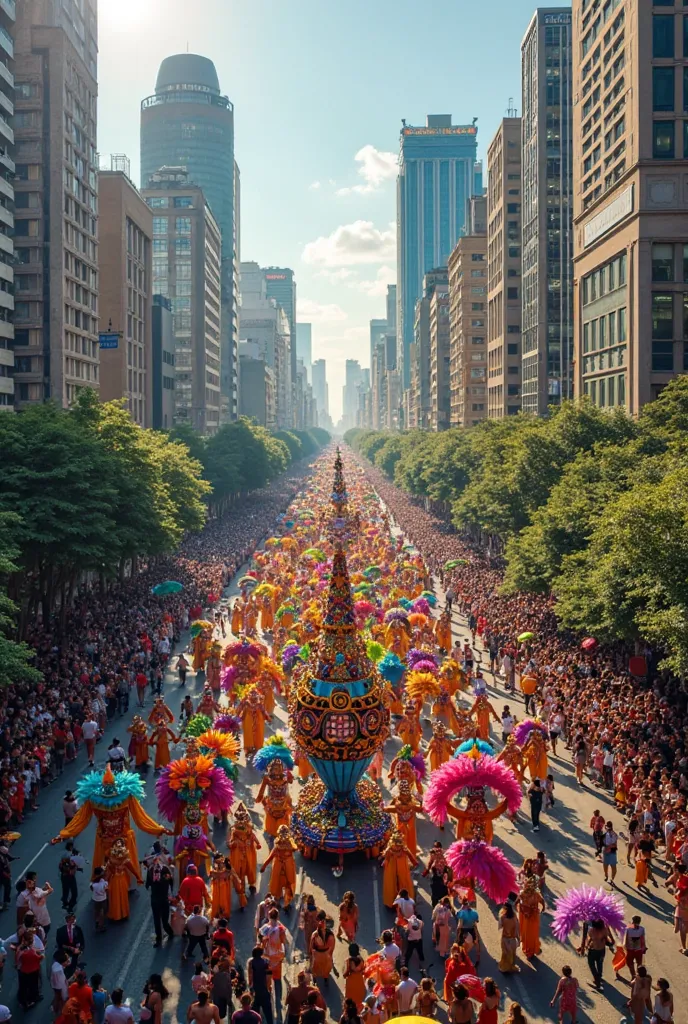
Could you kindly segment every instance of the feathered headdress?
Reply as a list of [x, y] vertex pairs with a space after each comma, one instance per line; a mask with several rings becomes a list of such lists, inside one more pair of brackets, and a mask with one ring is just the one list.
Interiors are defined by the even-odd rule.
[[430, 672], [414, 670], [409, 673], [406, 682], [406, 692], [410, 700], [417, 700], [422, 704], [428, 699], [432, 700], [438, 696], [440, 691], [440, 685], [436, 678]]
[[289, 770], [293, 770], [294, 766], [294, 758], [282, 734], [277, 732], [267, 742], [255, 755], [253, 759], [253, 765], [259, 772], [265, 772], [271, 762], [277, 759], [281, 760], [285, 767]]
[[198, 745], [204, 753], [216, 758], [219, 757], [234, 761], [238, 760], [240, 751], [240, 743], [233, 735], [218, 730], [214, 728], [206, 731], [198, 736]]
[[389, 683], [394, 686], [400, 682], [405, 672], [405, 666], [395, 653], [388, 651], [377, 665], [378, 670], [381, 676]]
[[433, 667], [426, 669], [430, 671], [436, 671], [437, 667], [437, 659], [431, 651], [414, 647], [409, 650], [406, 659], [407, 665], [409, 669], [416, 669], [419, 663], [423, 663]]
[[184, 758], [173, 761], [163, 769], [156, 783], [156, 793], [160, 811], [170, 822], [175, 820], [182, 804], [198, 799], [202, 810], [219, 817], [222, 813], [230, 808], [235, 797], [232, 782], [223, 771], [215, 767], [212, 757], [205, 755], [200, 755], [193, 759]]
[[445, 763], [432, 773], [423, 803], [424, 810], [435, 824], [442, 825], [447, 821], [447, 808], [452, 798], [465, 788], [489, 788], [507, 800], [507, 812], [514, 816], [522, 803], [522, 790], [516, 775], [509, 767], [485, 755], [475, 759], [467, 755], [462, 755]]
[[424, 781], [426, 774], [426, 766], [424, 758], [421, 752], [414, 753], [410, 745], [405, 743], [401, 748], [395, 759], [395, 762], [399, 760], [408, 761], [414, 769], [418, 781]]
[[453, 755], [454, 759], [463, 754], [468, 754], [472, 752], [477, 748], [480, 754], [490, 756], [494, 756], [494, 749], [490, 743], [478, 738], [470, 739], [462, 743], [456, 750]]
[[430, 616], [430, 604], [428, 600], [422, 596], [415, 599], [412, 604], [413, 613], [418, 613], [422, 614], [426, 617]]
[[299, 656], [300, 648], [299, 644], [293, 643], [289, 643], [284, 646], [281, 653], [282, 667], [285, 673], [291, 672]]
[[401, 607], [389, 609], [385, 614], [384, 618], [385, 624], [400, 623], [406, 627], [408, 627], [409, 620], [407, 612]]
[[139, 774], [123, 770], [115, 774], [111, 772], [108, 765], [106, 772], [92, 771], [78, 780], [76, 787], [76, 796], [80, 806], [86, 801], [90, 801], [93, 805], [108, 808], [124, 804], [131, 795], [138, 801], [143, 801], [145, 797], [145, 790]]
[[429, 620], [427, 615], [417, 612], [413, 612], [408, 615], [408, 621], [410, 626], [419, 628], [424, 627], [428, 624]]
[[235, 715], [226, 713], [216, 717], [213, 723], [213, 728], [222, 733], [230, 733], [237, 737], [241, 731], [242, 727], [241, 720]]
[[488, 898], [498, 902], [504, 902], [511, 892], [515, 890], [517, 882], [517, 873], [502, 851], [496, 847], [482, 841], [468, 840], [461, 840], [452, 844], [447, 850], [445, 856], [447, 863], [452, 870], [456, 879], [471, 879], [478, 883]]
[[623, 902], [616, 896], [601, 889], [597, 889], [584, 885], [577, 889], [572, 889], [555, 901], [555, 907], [551, 927], [556, 938], [563, 942], [567, 940], [571, 932], [577, 932], [581, 923], [587, 921], [601, 920], [605, 925], [617, 934], [623, 932], [626, 926], [624, 921], [625, 913]]
[[546, 739], [548, 735], [547, 727], [541, 721], [526, 718], [521, 722], [516, 725], [513, 731], [514, 739], [519, 746], [524, 746], [527, 742], [533, 729], [538, 729]]
[[213, 724], [212, 720], [209, 716], [202, 714], [195, 714], [189, 719], [185, 729], [185, 735], [189, 737], [197, 737], [202, 733], [212, 728]]

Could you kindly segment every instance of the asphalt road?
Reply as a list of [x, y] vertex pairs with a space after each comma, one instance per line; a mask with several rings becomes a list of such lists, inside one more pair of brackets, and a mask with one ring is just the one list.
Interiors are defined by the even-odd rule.
[[[555, 897], [576, 884], [602, 884], [602, 868], [595, 859], [588, 823], [595, 806], [623, 826], [610, 798], [595, 788], [578, 788], [568, 754], [560, 744], [561, 757], [550, 760], [556, 783], [554, 812], [543, 814], [540, 833], [533, 836], [526, 805], [513, 825], [503, 818], [496, 824], [495, 841], [516, 864], [539, 848], [545, 851], [551, 865], [546, 896], [549, 909]], [[88, 973], [101, 972], [108, 990], [121, 985], [136, 1009], [147, 976], [154, 971], [161, 973], [170, 992], [164, 1015], [165, 1024], [185, 1020], [191, 997], [192, 964], [181, 961], [181, 939], [154, 950], [152, 922], [148, 898], [143, 887], [131, 894], [131, 916], [127, 922], [109, 923], [106, 935], [94, 934], [87, 874], [79, 876], [78, 920], [87, 935], [85, 958]], [[579, 1023], [614, 1024], [624, 1019], [623, 1006], [629, 991], [628, 979], [616, 981], [611, 972], [611, 958], [607, 956], [603, 993], [591, 988], [587, 963], [576, 955], [572, 945], [562, 946], [550, 933], [548, 912], [542, 918], [543, 954], [530, 964], [521, 960], [521, 974], [504, 977], [498, 972], [499, 946], [495, 907], [479, 898], [480, 929], [484, 945], [480, 966], [480, 976], [492, 975], [503, 993], [503, 1008], [513, 1000], [521, 1002], [531, 1023], [557, 1019], [549, 1006], [563, 964], [570, 963], [581, 984]], [[377, 949], [376, 938], [394, 917], [381, 902], [381, 869], [361, 855], [347, 860], [343, 877], [334, 879], [329, 861], [306, 862], [297, 856], [298, 892], [313, 892], [318, 906], [328, 910], [336, 920], [336, 909], [345, 890], [354, 889], [362, 915], [358, 939], [364, 953]], [[621, 856], [618, 881], [629, 912], [642, 914], [649, 950], [646, 962], [652, 977], [666, 976], [672, 983], [676, 1005], [676, 1022], [687, 1020], [688, 972], [670, 921], [674, 905], [662, 886], [647, 897], [633, 889], [633, 874]], [[50, 880], [57, 891], [50, 901], [53, 929], [62, 923], [57, 866], [63, 847], [48, 845], [63, 823], [61, 804], [64, 789], [73, 789], [85, 765], [84, 751], [55, 784], [40, 793], [40, 811], [31, 815], [22, 826], [22, 838], [14, 845], [15, 877], [30, 866], [38, 871], [39, 881]], [[254, 942], [254, 910], [267, 886], [267, 875], [259, 875], [259, 890], [244, 912], [234, 909], [230, 926], [235, 934], [239, 955], [245, 963]], [[7, 963], [1, 999], [15, 1012], [15, 1020], [51, 1021], [49, 985], [44, 985], [45, 1001], [27, 1015], [16, 1004], [16, 976], [12, 964]], [[418, 905], [425, 920], [426, 969], [441, 989], [443, 966], [429, 942], [431, 908], [426, 880], [420, 879]], [[258, 835], [262, 837], [262, 810], [252, 808], [260, 776], [242, 757], [237, 793], [253, 813]], [[291, 936], [286, 974], [294, 977], [304, 957], [303, 934], [298, 928], [296, 903], [283, 917]], [[175, 675], [168, 673], [163, 696], [176, 714], [184, 694], [199, 695], [204, 680], [189, 673], [185, 689], [178, 686]], [[509, 695], [488, 674], [490, 699], [499, 713], [506, 702], [523, 718], [522, 698]], [[418, 837], [423, 857], [436, 837], [451, 842], [450, 828], [443, 833], [423, 818], [418, 819]], [[113, 734], [123, 738], [130, 714], [112, 723], [98, 746], [98, 766], [104, 766], [104, 753]], [[334, 1018], [340, 1017], [343, 979], [332, 978], [324, 993]], [[146, 776], [145, 810], [157, 818], [153, 769]], [[94, 829], [93, 823], [77, 843], [87, 860], [92, 856]], [[13, 908], [0, 916], [0, 935], [13, 933], [15, 920]], [[284, 701], [279, 700], [272, 729], [286, 729]], [[454, 638], [468, 637], [465, 620], [454, 612]], [[347, 953], [345, 943], [338, 942], [335, 962], [341, 974]], [[401, 743], [396, 738], [387, 742], [385, 762], [388, 766]], [[150, 846], [150, 837], [138, 835], [141, 856]], [[225, 846], [221, 830], [213, 836], [219, 850]], [[237, 593], [234, 581], [224, 596]], [[430, 736], [430, 721], [425, 719], [426, 738]], [[259, 864], [269, 849], [264, 842]], [[298, 784], [293, 784], [293, 797], [298, 798]], [[419, 976], [414, 962], [411, 976]], [[442, 1005], [439, 1017], [447, 1019]], [[49, 957], [54, 947], [48, 940]]]

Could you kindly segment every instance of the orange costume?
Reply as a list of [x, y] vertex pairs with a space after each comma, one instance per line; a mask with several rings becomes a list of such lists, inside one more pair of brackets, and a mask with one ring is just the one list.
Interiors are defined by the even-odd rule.
[[442, 722], [447, 730], [459, 735], [463, 727], [462, 723], [458, 720], [451, 698], [450, 692], [445, 685], [441, 685], [439, 693], [432, 706], [432, 712], [433, 718]]
[[273, 600], [272, 596], [266, 594], [262, 600], [261, 611], [260, 616], [262, 633], [272, 631], [274, 624], [274, 615]]
[[503, 763], [513, 770], [520, 782], [522, 783], [525, 769], [522, 752], [515, 740], [513, 734], [509, 734], [506, 743], [504, 747], [495, 760]]
[[264, 745], [265, 735], [265, 722], [269, 716], [264, 706], [263, 694], [256, 686], [252, 686], [237, 706], [237, 714], [242, 719], [244, 749], [247, 759]]
[[256, 798], [256, 803], [263, 803], [265, 810], [265, 824], [264, 829], [267, 834], [276, 837], [279, 825], [288, 825], [293, 811], [293, 806], [289, 790], [289, 784], [293, 781], [293, 777], [280, 760], [276, 758], [269, 763]]
[[243, 631], [244, 604], [238, 597], [233, 604], [231, 619], [231, 631], [237, 638]]
[[[211, 903], [211, 913], [213, 918], [230, 918], [231, 912], [231, 890], [233, 884], [236, 891], [240, 893], [240, 880], [231, 866], [230, 860], [219, 855], [214, 860], [213, 867], [210, 873]], [[242, 909], [246, 904], [245, 896], [241, 903]]]
[[492, 822], [506, 810], [507, 800], [503, 801], [490, 811], [481, 792], [472, 792], [465, 810], [456, 807], [450, 804], [447, 808], [447, 813], [457, 821], [456, 830], [456, 839], [481, 840], [492, 844], [494, 832]]
[[242, 905], [246, 904], [245, 887], [247, 884], [251, 892], [255, 892], [257, 875], [257, 851], [260, 847], [260, 843], [256, 836], [250, 817], [244, 805], [240, 803], [236, 809], [234, 817], [235, 822], [230, 831], [228, 841], [231, 864], [238, 879], [239, 891], [243, 900]]
[[395, 728], [395, 734], [401, 738], [403, 743], [408, 745], [415, 754], [419, 751], [422, 737], [422, 728], [420, 723], [418, 710], [414, 702], [408, 702], [405, 707], [405, 715]]
[[77, 797], [81, 805], [76, 814], [52, 843], [76, 838], [85, 830], [94, 814], [97, 822], [94, 852], [92, 862], [94, 867], [103, 866], [116, 840], [121, 838], [125, 841], [135, 877], [140, 881], [139, 859], [135, 834], [131, 824], [132, 820], [140, 830], [156, 837], [169, 833], [167, 829], [150, 818], [140, 805], [144, 795], [143, 785], [137, 774], [129, 772], [119, 772], [116, 777], [108, 767], [102, 777], [97, 773], [91, 773], [77, 783]]
[[219, 693], [221, 686], [221, 671], [222, 663], [220, 655], [221, 653], [221, 646], [218, 642], [214, 642], [211, 648], [210, 655], [207, 662], [206, 671], [207, 682], [210, 688], [213, 693]]
[[392, 832], [381, 861], [384, 867], [383, 880], [383, 904], [391, 909], [394, 905], [394, 901], [401, 890], [406, 889], [413, 900], [415, 892], [411, 875], [411, 870], [418, 862], [416, 858], [406, 846], [402, 834], [396, 829]]
[[294, 852], [297, 848], [286, 824], [281, 824], [277, 830], [275, 841], [271, 852], [261, 868], [262, 874], [271, 863], [272, 868], [268, 891], [278, 900], [284, 895], [284, 910], [289, 906], [294, 896], [296, 881], [296, 871], [294, 859]]
[[538, 880], [534, 875], [525, 879], [520, 891], [518, 907], [519, 913], [519, 923], [521, 938], [521, 947], [524, 956], [528, 959], [539, 955], [541, 951], [540, 936], [540, 914], [545, 908], [545, 904], [539, 889]]
[[169, 723], [174, 722], [174, 716], [170, 708], [166, 705], [161, 697], [156, 697], [154, 704], [147, 721], [154, 726], [153, 730], [149, 739], [149, 746], [154, 746], [156, 751], [154, 768], [158, 769], [166, 767], [170, 760], [170, 751], [169, 747], [170, 741], [174, 743], [179, 742], [179, 739], [169, 727]]
[[129, 918], [129, 874], [137, 879], [138, 884], [143, 884], [132, 864], [127, 846], [123, 839], [117, 839], [113, 844], [107, 859], [105, 869], [105, 877], [108, 883], [108, 908], [107, 915], [110, 920], [117, 921]]
[[192, 666], [195, 672], [203, 671], [209, 654], [210, 646], [210, 641], [203, 633], [199, 633], [193, 640], [192, 648], [193, 654]]
[[547, 740], [539, 728], [533, 728], [530, 732], [528, 739], [523, 748], [523, 756], [526, 763], [531, 781], [539, 777], [543, 782], [548, 774]]
[[485, 696], [481, 694], [476, 698], [470, 713], [475, 719], [479, 738], [485, 740], [489, 740], [490, 728], [490, 716], [496, 721], [501, 721], [495, 710]]
[[399, 785], [399, 791], [390, 804], [383, 809], [395, 815], [398, 830], [402, 836], [406, 847], [415, 858], [417, 854], [416, 813], [422, 810], [422, 805], [413, 798], [411, 787], [407, 780], [400, 780]]
[[433, 724], [433, 736], [428, 745], [427, 752], [430, 757], [430, 763], [431, 771], [436, 770], [442, 764], [449, 760], [459, 741], [453, 741], [446, 736], [447, 730], [443, 722], [440, 721]]
[[438, 619], [434, 630], [435, 638], [438, 647], [445, 651], [450, 652], [452, 645], [452, 637], [451, 612], [443, 612]]
[[130, 753], [135, 759], [135, 763], [136, 767], [147, 765], [149, 760], [149, 745], [148, 734], [146, 726], [140, 715], [136, 714], [127, 730], [131, 734], [130, 749]]

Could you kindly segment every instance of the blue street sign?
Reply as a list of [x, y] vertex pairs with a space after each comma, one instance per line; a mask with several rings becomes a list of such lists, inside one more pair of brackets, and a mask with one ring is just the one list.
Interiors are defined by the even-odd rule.
[[99, 333], [99, 344], [101, 349], [117, 349], [119, 341], [119, 333], [114, 332]]

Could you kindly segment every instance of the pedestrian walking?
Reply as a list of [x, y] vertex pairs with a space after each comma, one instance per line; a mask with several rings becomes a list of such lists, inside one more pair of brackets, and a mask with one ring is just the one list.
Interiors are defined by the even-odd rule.
[[103, 867], [95, 867], [93, 874], [93, 879], [90, 884], [92, 904], [94, 913], [95, 932], [104, 932], [107, 907], [108, 893], [108, 882], [105, 878], [105, 873]]
[[593, 978], [593, 984], [595, 988], [600, 989], [602, 984], [604, 960], [607, 946], [611, 943], [611, 937], [605, 924], [600, 920], [593, 920], [590, 924], [587, 936], [587, 959], [589, 968]]
[[155, 933], [154, 947], [159, 947], [162, 943], [162, 931], [164, 930], [168, 938], [173, 938], [174, 934], [169, 922], [170, 908], [169, 899], [173, 889], [173, 878], [169, 867], [161, 865], [159, 861], [153, 861], [147, 872], [145, 886], [149, 893]]
[[188, 942], [182, 958], [188, 961], [197, 946], [201, 946], [200, 947], [204, 960], [209, 960], [209, 955], [207, 941], [210, 925], [208, 918], [203, 915], [201, 906], [197, 903], [193, 908], [192, 912], [188, 917], [186, 923], [186, 933], [188, 937]]
[[615, 879], [617, 872], [617, 866], [618, 836], [614, 830], [612, 821], [607, 821], [603, 838], [602, 859], [603, 869], [605, 882], [609, 882], [612, 887], [615, 887]]
[[533, 832], [539, 832], [540, 828], [539, 824], [543, 803], [543, 799], [544, 795], [541, 784], [540, 779], [536, 778], [531, 784], [528, 789], [528, 796], [530, 801], [532, 828]]
[[262, 946], [255, 946], [248, 962], [248, 980], [250, 990], [253, 996], [252, 1009], [257, 1012], [262, 1012], [267, 1024], [273, 1024], [273, 1017], [271, 996], [269, 988], [270, 968], [269, 962], [263, 954]]

